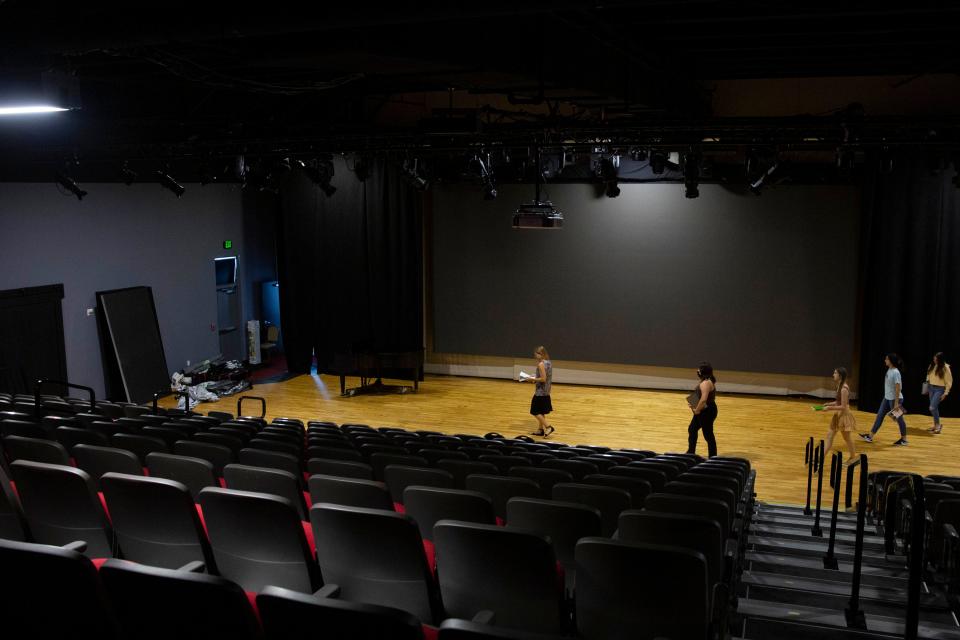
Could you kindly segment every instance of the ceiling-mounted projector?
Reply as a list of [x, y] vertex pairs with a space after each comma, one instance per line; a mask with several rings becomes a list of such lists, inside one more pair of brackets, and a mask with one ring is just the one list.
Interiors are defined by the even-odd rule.
[[550, 201], [537, 202], [520, 205], [513, 216], [513, 228], [518, 229], [561, 229], [563, 225], [563, 214], [555, 208]]

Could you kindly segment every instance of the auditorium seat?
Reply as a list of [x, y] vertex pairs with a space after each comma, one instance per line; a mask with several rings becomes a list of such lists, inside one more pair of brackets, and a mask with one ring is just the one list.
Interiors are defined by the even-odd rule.
[[158, 639], [180, 638], [231, 639], [252, 639], [261, 637], [260, 626], [246, 594], [238, 585], [220, 577], [192, 571], [157, 568], [111, 558], [100, 568], [100, 577], [125, 637]]
[[233, 419], [233, 414], [228, 412], [216, 411], [209, 411], [206, 416], [217, 420], [222, 423]]
[[567, 459], [571, 462], [584, 462], [596, 466], [598, 470], [598, 473], [604, 473], [609, 469], [617, 465], [617, 463], [610, 459], [603, 458], [595, 454], [590, 456], [578, 456]]
[[272, 451], [289, 455], [300, 457], [302, 453], [302, 446], [288, 441], [278, 441], [263, 437], [260, 433], [257, 437], [251, 438], [244, 446], [266, 451]]
[[234, 452], [229, 448], [219, 444], [189, 440], [176, 441], [174, 445], [173, 453], [177, 455], [199, 458], [209, 461], [213, 466], [214, 474], [218, 477], [222, 476], [224, 466], [237, 461]]
[[510, 469], [508, 475], [516, 477], [526, 478], [532, 480], [537, 483], [541, 491], [541, 497], [548, 498], [552, 497], [552, 489], [555, 484], [562, 482], [573, 482], [575, 478], [568, 472], [556, 469], [528, 466], [518, 466]]
[[312, 444], [308, 444], [306, 455], [307, 459], [313, 458], [317, 458], [361, 462], [365, 462], [363, 455], [356, 449], [337, 446], [317, 446]]
[[96, 446], [84, 444], [77, 444], [73, 450], [73, 456], [77, 467], [87, 472], [93, 480], [99, 491], [102, 476], [106, 473], [112, 472], [143, 476], [143, 466], [136, 454], [124, 449]]
[[555, 500], [582, 504], [597, 508], [601, 515], [602, 535], [609, 537], [616, 531], [619, 516], [622, 511], [631, 508], [632, 500], [631, 495], [626, 489], [582, 483], [558, 483], [553, 488], [552, 498]]
[[279, 586], [306, 593], [314, 593], [322, 584], [303, 526], [294, 506], [283, 498], [266, 494], [215, 488], [204, 488], [197, 498], [202, 508], [215, 561], [220, 575], [239, 584], [246, 591], [257, 592], [267, 585]]
[[688, 482], [674, 481], [668, 483], [664, 488], [663, 492], [702, 498], [707, 498], [720, 500], [726, 504], [731, 515], [730, 523], [732, 528], [734, 523], [738, 518], [738, 501], [733, 491], [727, 488], [703, 482]]
[[628, 467], [636, 467], [646, 469], [655, 469], [662, 472], [666, 475], [668, 483], [681, 474], [677, 465], [650, 458], [640, 461], [634, 461], [627, 464]]
[[480, 492], [490, 497], [493, 505], [494, 515], [502, 521], [506, 520], [506, 504], [509, 499], [515, 497], [524, 497], [537, 498], [541, 496], [541, 490], [538, 484], [532, 480], [525, 478], [478, 474], [467, 476], [464, 487], [468, 490]]
[[366, 444], [358, 445], [357, 449], [366, 461], [370, 462], [371, 457], [375, 454], [382, 454], [398, 456], [406, 456], [410, 454], [405, 448], [398, 445], [389, 444], [391, 441], [384, 438], [383, 440], [385, 444]]
[[12, 478], [16, 485], [26, 521], [34, 542], [53, 545], [64, 545], [79, 541], [86, 542], [86, 555], [91, 558], [105, 558], [114, 556], [113, 533], [106, 513], [90, 476], [82, 470], [73, 467], [21, 460], [11, 463]]
[[34, 544], [0, 539], [0, 565], [3, 569], [3, 578], [0, 582], [0, 600], [3, 604], [2, 624], [6, 637], [25, 636], [40, 638], [95, 638], [99, 640], [110, 640], [122, 637], [94, 564], [77, 550], [44, 544]]
[[382, 482], [321, 475], [317, 474], [309, 477], [308, 486], [312, 504], [328, 503], [354, 507], [389, 510], [393, 510], [393, 502], [386, 487]]
[[587, 475], [599, 473], [599, 466], [591, 461], [567, 459], [556, 459], [554, 460], [547, 460], [541, 463], [541, 468], [556, 469], [565, 471], [571, 474], [577, 482]]
[[11, 463], [16, 460], [28, 460], [50, 464], [67, 466], [71, 464], [70, 457], [66, 449], [59, 442], [38, 438], [25, 437], [12, 435], [2, 438], [3, 450]]
[[454, 476], [454, 488], [465, 489], [466, 479], [469, 475], [480, 474], [494, 475], [500, 472], [495, 465], [483, 462], [479, 462], [473, 459], [469, 460], [455, 459], [441, 459], [435, 464], [436, 468], [449, 472]]
[[582, 537], [598, 536], [602, 535], [602, 524], [600, 510], [584, 504], [541, 499], [523, 498], [513, 498], [507, 502], [507, 523], [511, 528], [531, 531], [551, 540], [556, 558], [564, 568], [567, 590], [572, 593], [575, 583], [576, 568], [574, 552], [577, 543]]
[[667, 478], [666, 474], [659, 470], [626, 465], [613, 467], [607, 473], [610, 475], [617, 475], [635, 478], [643, 480], [650, 484], [652, 492], [660, 492], [667, 483]]
[[236, 456], [244, 446], [244, 438], [217, 433], [213, 433], [208, 431], [201, 431], [192, 435], [188, 440], [224, 446], [230, 450]]
[[[358, 640], [390, 639], [395, 640], [423, 640], [421, 622], [408, 612], [388, 607], [336, 599], [332, 597], [317, 597], [269, 585], [257, 595], [256, 601], [263, 626], [264, 635], [268, 640], [319, 637], [318, 630], [322, 630], [322, 636], [330, 638], [350, 638]], [[325, 588], [326, 593], [335, 594], [334, 590]]]
[[4, 437], [15, 436], [36, 439], [49, 439], [48, 432], [36, 422], [24, 420], [3, 419], [0, 423], [0, 436]]
[[454, 488], [454, 480], [452, 474], [444, 470], [424, 467], [416, 467], [390, 464], [384, 468], [384, 477], [386, 486], [390, 492], [391, 498], [395, 503], [403, 504], [403, 492], [409, 486], [426, 486], [450, 489]]
[[438, 448], [436, 444], [429, 447], [422, 447], [416, 451], [416, 455], [425, 458], [429, 464], [435, 466], [438, 461], [443, 459], [454, 460], [471, 460], [467, 454], [461, 452], [443, 448]]
[[526, 632], [499, 627], [486, 623], [465, 620], [454, 618], [447, 618], [439, 628], [437, 638], [439, 640], [562, 640], [563, 636]]
[[370, 455], [368, 461], [373, 469], [374, 479], [380, 481], [385, 481], [384, 469], [389, 465], [394, 465], [412, 467], [428, 467], [428, 461], [422, 457], [403, 454], [398, 455], [377, 452]]
[[509, 455], [484, 455], [478, 456], [477, 461], [494, 464], [498, 469], [501, 474], [507, 474], [511, 468], [522, 466], [532, 466], [529, 458], [515, 454]]
[[0, 538], [18, 541], [28, 541], [29, 533], [20, 502], [10, 483], [9, 478], [4, 470], [0, 466]]
[[110, 447], [109, 439], [101, 433], [89, 429], [83, 428], [60, 426], [53, 433], [54, 437], [68, 452], [72, 452], [73, 447], [78, 444], [83, 444], [104, 447]]
[[110, 472], [103, 475], [101, 484], [122, 558], [142, 564], [170, 569], [176, 569], [193, 562], [202, 562], [209, 572], [216, 573], [216, 565], [193, 499], [185, 485], [175, 481], [161, 478], [136, 476]]
[[213, 464], [207, 460], [193, 457], [162, 453], [152, 453], [147, 455], [147, 467], [151, 477], [158, 477], [177, 481], [184, 485], [195, 500], [202, 488], [219, 486], [214, 470]]
[[146, 463], [146, 456], [150, 453], [156, 452], [165, 453], [170, 452], [167, 444], [160, 438], [142, 435], [120, 433], [116, 433], [111, 438], [111, 445], [114, 447], [127, 450], [135, 453], [144, 466]]
[[240, 449], [237, 462], [244, 465], [267, 468], [279, 469], [290, 473], [300, 479], [301, 485], [304, 484], [302, 478], [303, 471], [301, 465], [299, 456], [281, 452], [265, 450], [251, 447]]
[[719, 469], [702, 469], [695, 467], [679, 476], [677, 480], [681, 482], [691, 482], [701, 484], [706, 484], [729, 489], [739, 503], [743, 500], [741, 481], [733, 473], [729, 473]]
[[722, 538], [726, 539], [738, 535], [738, 531], [732, 531], [730, 526], [731, 520], [729, 508], [725, 502], [711, 498], [686, 495], [663, 493], [655, 493], [648, 496], [643, 507], [647, 510], [660, 512], [708, 517], [720, 525]]
[[494, 625], [530, 631], [558, 633], [565, 629], [565, 614], [562, 594], [563, 590], [557, 579], [556, 559], [550, 542], [543, 536], [513, 528], [443, 520], [435, 525], [434, 531], [437, 559], [437, 569], [442, 599], [447, 616], [471, 620], [477, 613], [485, 610], [493, 612]]
[[707, 639], [711, 624], [708, 596], [706, 560], [700, 553], [677, 547], [631, 543], [600, 538], [585, 538], [576, 547], [576, 558], [579, 568], [577, 578], [576, 617], [579, 636], [585, 640], [604, 640], [619, 637], [628, 629], [631, 637], [640, 640], [659, 638]]
[[165, 442], [169, 450], [173, 448], [174, 443], [179, 440], [187, 439], [190, 434], [187, 430], [178, 427], [163, 425], [165, 426], [153, 426], [149, 425], [144, 427], [140, 430], [140, 435], [158, 438]]
[[373, 480], [373, 471], [371, 466], [362, 462], [353, 461], [337, 460], [322, 458], [310, 458], [307, 462], [307, 471], [308, 475], [320, 474], [341, 477], [347, 477], [368, 480]]
[[403, 494], [405, 511], [417, 524], [424, 540], [433, 541], [434, 526], [438, 521], [446, 519], [483, 524], [495, 524], [495, 518], [491, 499], [481, 492], [418, 486], [408, 486]]
[[376, 509], [366, 509], [328, 504], [315, 504], [309, 511], [318, 551], [317, 560], [325, 581], [337, 585], [344, 600], [389, 606], [406, 611], [426, 624], [436, 624], [444, 617], [442, 608], [417, 525], [410, 516]]
[[308, 520], [307, 506], [304, 501], [301, 485], [303, 476], [299, 473], [295, 474], [281, 469], [259, 467], [242, 464], [232, 463], [224, 467], [223, 477], [227, 488], [243, 491], [264, 493], [278, 496], [287, 499], [295, 508], [302, 522]]

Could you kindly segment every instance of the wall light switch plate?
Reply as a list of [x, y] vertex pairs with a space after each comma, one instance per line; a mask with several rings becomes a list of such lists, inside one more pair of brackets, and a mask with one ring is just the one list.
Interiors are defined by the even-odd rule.
[[87, 317], [91, 317], [95, 316], [95, 309], [93, 308], [87, 308], [86, 311], [86, 315]]

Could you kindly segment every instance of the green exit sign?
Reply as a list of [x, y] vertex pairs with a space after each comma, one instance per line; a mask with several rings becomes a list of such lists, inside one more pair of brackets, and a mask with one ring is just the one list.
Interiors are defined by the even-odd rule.
[[233, 245], [232, 240], [224, 240], [223, 243], [223, 248], [226, 249], [231, 249]]

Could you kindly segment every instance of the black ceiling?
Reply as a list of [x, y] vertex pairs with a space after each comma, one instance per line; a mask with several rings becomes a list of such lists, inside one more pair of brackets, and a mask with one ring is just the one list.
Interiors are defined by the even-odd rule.
[[[391, 3], [387, 9], [368, 3], [252, 6], [220, 2], [168, 3], [54, 3], [23, 0], [0, 0], [0, 91], [46, 73], [72, 87], [81, 108], [30, 127], [8, 122], [0, 123], [0, 163], [46, 162], [73, 153], [104, 158], [299, 152], [374, 147], [394, 138], [400, 146], [458, 144], [463, 140], [561, 140], [577, 131], [600, 138], [631, 131], [686, 143], [681, 134], [694, 128], [692, 142], [711, 132], [784, 131], [785, 122], [719, 122], [711, 120], [710, 86], [718, 79], [893, 74], [956, 73], [958, 65], [956, 39], [960, 6], [949, 2], [914, 2], [883, 10], [877, 2], [725, 2], [708, 0], [447, 2]], [[794, 121], [786, 129], [807, 127]]]

